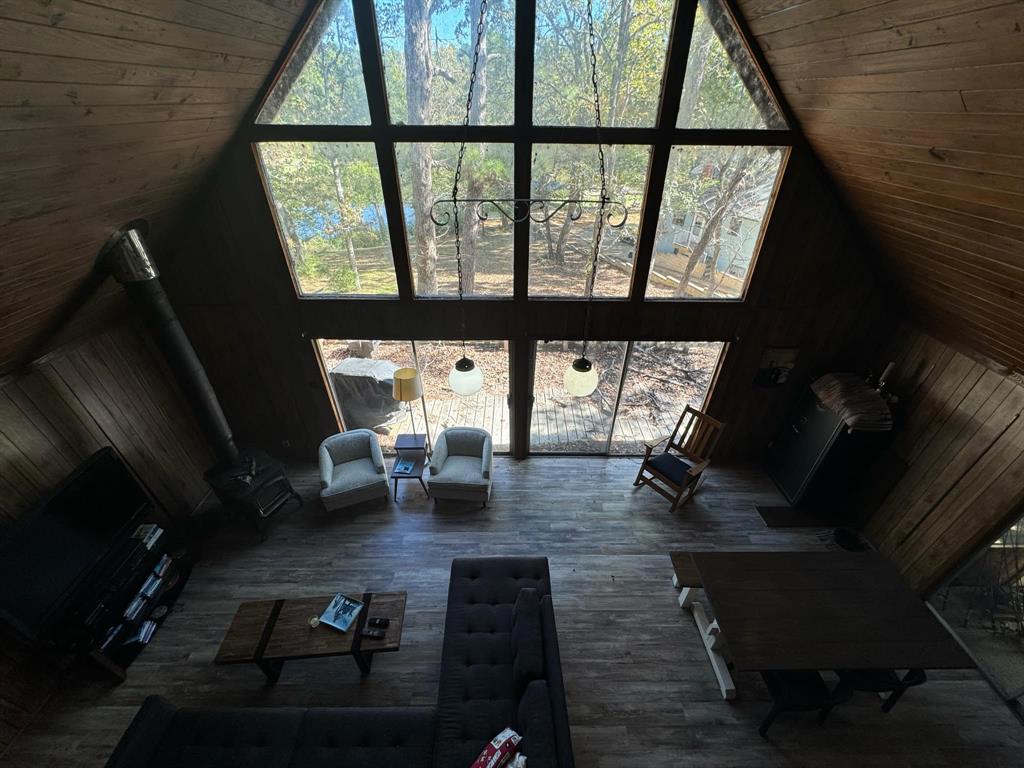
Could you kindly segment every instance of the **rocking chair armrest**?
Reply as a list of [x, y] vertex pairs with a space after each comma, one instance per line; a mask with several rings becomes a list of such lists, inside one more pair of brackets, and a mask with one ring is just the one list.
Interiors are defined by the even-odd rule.
[[665, 435], [661, 437], [651, 441], [645, 441], [644, 445], [648, 453], [652, 452], [656, 448], [663, 443], [668, 440], [673, 436], [671, 435]]
[[687, 472], [687, 474], [693, 477], [699, 476], [706, 468], [710, 464], [710, 460], [704, 460], [700, 462], [690, 467], [690, 468]]

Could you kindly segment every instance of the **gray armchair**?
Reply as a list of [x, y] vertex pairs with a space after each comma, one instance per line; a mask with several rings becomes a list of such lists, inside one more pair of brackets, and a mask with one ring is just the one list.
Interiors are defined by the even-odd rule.
[[455, 427], [441, 431], [436, 440], [430, 462], [428, 486], [431, 497], [475, 501], [479, 501], [485, 507], [491, 491], [492, 441], [488, 432], [482, 429], [466, 427]]
[[320, 496], [326, 509], [333, 510], [373, 498], [389, 498], [389, 489], [387, 475], [382, 452], [376, 434], [369, 429], [356, 429], [329, 437], [319, 447], [319, 464], [321, 480]]

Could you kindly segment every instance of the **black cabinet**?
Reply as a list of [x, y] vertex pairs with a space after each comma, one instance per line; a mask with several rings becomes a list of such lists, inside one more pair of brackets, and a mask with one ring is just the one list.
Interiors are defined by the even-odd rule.
[[892, 432], [874, 432], [850, 431], [840, 416], [819, 403], [811, 390], [807, 388], [775, 438], [769, 445], [766, 460], [768, 472], [791, 504], [826, 512], [830, 520], [840, 519], [852, 508], [872, 460], [889, 442]]

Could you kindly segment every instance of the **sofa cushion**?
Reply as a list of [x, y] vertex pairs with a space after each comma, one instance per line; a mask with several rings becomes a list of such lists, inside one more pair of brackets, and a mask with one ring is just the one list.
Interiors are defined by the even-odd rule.
[[206, 708], [189, 708], [177, 710], [161, 737], [152, 759], [148, 764], [153, 768], [280, 768], [288, 767], [304, 711], [300, 709], [264, 708], [224, 709]]
[[516, 694], [521, 695], [530, 682], [544, 677], [544, 655], [540, 608], [540, 601], [536, 589], [522, 589], [518, 595], [513, 611], [513, 620], [511, 632], [511, 648], [513, 663], [513, 683]]
[[[319, 708], [307, 710], [303, 716], [290, 768], [432, 768], [435, 719], [433, 708], [418, 707], [414, 708]], [[236, 768], [248, 768], [241, 764]]]
[[453, 561], [446, 616], [439, 690], [435, 755], [437, 768], [467, 768], [492, 737], [515, 722], [519, 701], [513, 678], [514, 661], [511, 638], [515, 604], [522, 588], [535, 589], [540, 595], [550, 592], [547, 562], [544, 558], [460, 558]]
[[455, 489], [475, 490], [488, 486], [488, 479], [483, 476], [481, 458], [457, 455], [449, 455], [439, 470], [431, 469], [430, 484]]
[[386, 475], [378, 473], [373, 461], [368, 458], [360, 458], [339, 464], [334, 469], [331, 482], [327, 488], [321, 491], [321, 495], [327, 496], [382, 484], [386, 486], [387, 482]]
[[550, 698], [550, 692], [547, 682], [543, 680], [535, 680], [528, 685], [519, 703], [517, 714], [517, 728], [523, 739], [520, 745], [520, 750], [527, 758], [528, 768], [558, 768], [558, 751], [555, 736], [555, 729]]

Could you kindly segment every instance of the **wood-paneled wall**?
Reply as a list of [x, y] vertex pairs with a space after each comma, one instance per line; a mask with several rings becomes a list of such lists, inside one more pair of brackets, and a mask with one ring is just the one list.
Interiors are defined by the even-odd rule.
[[[214, 460], [168, 370], [144, 334], [126, 324], [74, 345], [53, 352], [20, 376], [0, 382], [0, 533], [54, 489], [81, 461], [104, 445], [114, 446], [170, 515], [183, 520], [207, 493], [202, 473]], [[40, 658], [15, 637], [0, 632], [0, 754], [52, 692], [59, 679], [51, 660]]]
[[[180, 202], [191, 192], [240, 123], [306, 7], [303, 0], [0, 0], [0, 296], [0, 373], [19, 357], [35, 357], [26, 350], [83, 282], [99, 250], [111, 232], [134, 218], [147, 218], [151, 225], [151, 243], [158, 251], [171, 238]], [[62, 340], [89, 335], [109, 321], [109, 305], [120, 300], [116, 287], [108, 284], [80, 310]]]
[[798, 0], [737, 0], [742, 12], [810, 143], [882, 246], [898, 289], [909, 298], [913, 320], [944, 340], [961, 343], [1008, 367], [1024, 369], [1024, 165], [1024, 2], [1001, 0], [845, 0], [834, 2]]
[[[298, 460], [312, 460], [320, 440], [338, 428], [310, 338], [457, 339], [462, 323], [452, 300], [297, 298], [250, 147], [241, 142], [232, 146], [197, 201], [189, 234], [178, 249], [158, 257], [166, 287], [203, 361], [238, 439]], [[649, 302], [595, 301], [591, 326], [593, 339], [718, 340], [731, 342], [709, 410], [729, 424], [718, 449], [721, 460], [759, 459], [797, 389], [812, 375], [837, 367], [858, 369], [863, 363], [863, 348], [873, 343], [872, 329], [881, 317], [881, 297], [875, 283], [874, 259], [809, 153], [797, 148], [789, 161], [745, 302]], [[573, 338], [583, 326], [585, 304], [575, 300], [468, 300], [466, 326], [472, 338], [507, 339], [528, 344], [537, 339]], [[752, 384], [763, 352], [768, 346], [795, 346], [802, 350], [791, 384], [775, 389], [759, 389]]]
[[1024, 379], [992, 368], [989, 361], [976, 359], [925, 334], [907, 330], [895, 335], [892, 346], [878, 358], [897, 361], [897, 374], [890, 388], [903, 399], [903, 420], [890, 453], [881, 460], [889, 466], [879, 468], [879, 478], [894, 471], [900, 477], [868, 521], [865, 530], [875, 544], [897, 563], [913, 586], [926, 594], [979, 548], [1024, 512]]

